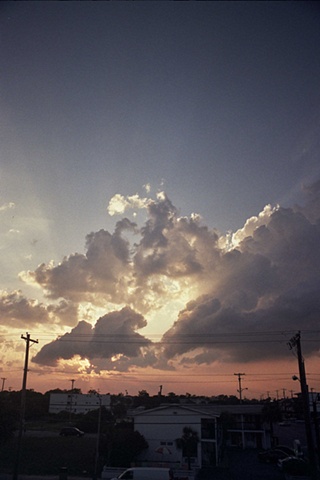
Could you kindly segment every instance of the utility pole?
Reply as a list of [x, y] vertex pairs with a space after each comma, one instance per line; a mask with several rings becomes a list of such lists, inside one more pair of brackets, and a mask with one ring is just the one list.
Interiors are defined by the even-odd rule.
[[2, 390], [0, 391], [4, 391], [4, 386], [6, 378], [1, 377], [3, 378], [1, 378], [2, 382]]
[[69, 419], [69, 423], [71, 423], [72, 408], [73, 402], [73, 397], [74, 385], [75, 379], [71, 379], [70, 381], [71, 383], [71, 387], [70, 400], [70, 404]]
[[21, 338], [26, 341], [25, 361], [24, 366], [23, 382], [22, 383], [21, 397], [20, 420], [18, 436], [17, 449], [13, 475], [13, 480], [17, 480], [18, 476], [18, 472], [19, 466], [21, 445], [22, 435], [25, 428], [25, 416], [26, 396], [26, 392], [27, 378], [29, 355], [30, 343], [38, 343], [38, 340], [34, 340], [30, 338], [30, 335], [27, 331], [26, 336], [21, 335]]
[[242, 403], [242, 392], [243, 390], [247, 390], [247, 388], [242, 388], [241, 385], [241, 379], [242, 381], [241, 377], [245, 375], [245, 373], [234, 373], [234, 375], [238, 377], [238, 379], [239, 389], [237, 391], [239, 392], [239, 396], [240, 404]]
[[98, 476], [98, 468], [99, 456], [100, 442], [101, 422], [101, 421], [102, 399], [100, 394], [98, 392], [97, 394], [99, 401], [98, 421], [97, 434], [96, 445], [95, 460], [94, 467], [93, 480], [97, 480]]
[[312, 479], [316, 480], [318, 478], [317, 471], [317, 465], [314, 446], [312, 431], [311, 426], [311, 419], [309, 403], [309, 397], [308, 386], [306, 381], [306, 377], [304, 361], [302, 354], [301, 345], [301, 333], [299, 330], [296, 335], [289, 340], [288, 345], [291, 350], [295, 347], [297, 355], [299, 369], [301, 392], [305, 424], [307, 445], [308, 449], [308, 453], [311, 469]]

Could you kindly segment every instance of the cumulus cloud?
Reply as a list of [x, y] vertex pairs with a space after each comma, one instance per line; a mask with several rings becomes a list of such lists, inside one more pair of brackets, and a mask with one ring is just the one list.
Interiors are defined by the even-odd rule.
[[[110, 200], [108, 205], [107, 210], [110, 216], [113, 216], [119, 214], [123, 214], [126, 210], [131, 209], [138, 209], [147, 208], [149, 201], [147, 198], [142, 198], [137, 194], [130, 196], [125, 197], [120, 194], [115, 194]], [[146, 188], [147, 192], [149, 190]]]
[[[88, 359], [95, 369], [116, 369], [124, 371], [134, 365], [171, 368], [173, 363], [209, 363], [217, 360], [248, 362], [287, 355], [286, 338], [271, 347], [260, 338], [261, 332], [294, 331], [305, 328], [316, 328], [320, 312], [319, 294], [320, 278], [320, 205], [319, 200], [320, 182], [306, 189], [307, 201], [303, 207], [296, 206], [289, 208], [267, 206], [234, 234], [222, 235], [206, 226], [198, 214], [183, 218], [164, 192], [160, 192], [155, 200], [117, 196], [120, 207], [109, 206], [111, 211], [120, 213], [134, 206], [147, 212], [147, 220], [140, 226], [125, 218], [116, 223], [113, 234], [103, 230], [90, 233], [86, 240], [86, 252], [70, 254], [58, 265], [42, 264], [35, 271], [22, 275], [44, 289], [48, 297], [60, 302], [58, 307], [45, 310], [47, 314], [58, 316], [65, 325], [74, 326], [78, 307], [86, 301], [110, 312], [100, 317], [93, 328], [88, 322], [81, 322], [65, 337], [42, 348], [34, 360], [42, 364], [54, 364], [58, 358], [69, 359], [77, 355]], [[152, 320], [153, 325], [165, 323], [161, 312], [170, 312], [170, 306], [180, 298], [185, 300], [180, 312], [172, 310], [172, 318], [165, 320], [168, 326], [161, 343], [152, 343], [136, 332]], [[315, 353], [318, 347], [310, 342], [304, 353]], [[85, 331], [86, 341], [79, 341], [79, 330]], [[117, 340], [112, 343], [100, 341], [113, 336]]]
[[50, 317], [54, 316], [62, 326], [73, 326], [77, 324], [78, 316], [78, 305], [64, 299], [57, 304], [51, 304], [47, 306], [47, 310], [50, 315]]
[[[119, 311], [114, 311], [109, 313], [98, 319], [98, 320], [93, 328], [88, 322], [82, 321], [69, 333], [67, 333], [60, 338], [43, 347], [33, 359], [35, 363], [50, 365], [56, 365], [59, 359], [67, 360], [72, 358], [77, 355], [88, 360], [93, 363], [97, 359], [106, 359], [113, 362], [113, 368], [118, 360], [125, 358], [131, 362], [133, 357], [139, 357], [143, 348], [151, 344], [149, 340], [135, 331], [146, 326], [146, 321], [141, 314], [134, 311], [128, 307], [125, 307]], [[105, 361], [104, 368], [109, 367]]]
[[272, 215], [280, 206], [273, 207], [270, 205], [266, 205], [263, 210], [263, 211], [258, 214], [258, 216], [254, 216], [248, 219], [245, 223], [244, 227], [238, 230], [233, 234], [229, 235], [229, 248], [234, 248], [238, 246], [241, 241], [248, 237], [251, 237], [256, 229], [261, 226], [267, 226]]
[[163, 192], [158, 195], [158, 201], [149, 201], [148, 210], [149, 218], [145, 225], [141, 230], [141, 241], [137, 246], [134, 258], [134, 263], [136, 271], [142, 278], [148, 276], [161, 274], [170, 277], [188, 277], [201, 271], [203, 267], [203, 249], [205, 248], [206, 261], [209, 261], [216, 254], [217, 242], [218, 237], [214, 233], [209, 232], [207, 228], [200, 225], [200, 217], [192, 215], [190, 219], [184, 218], [180, 218], [176, 209], [168, 197]]
[[[147, 211], [149, 218], [141, 228], [126, 218], [116, 223], [115, 229], [112, 234], [104, 230], [90, 233], [86, 238], [86, 254], [75, 253], [65, 258], [58, 266], [51, 262], [47, 264], [43, 263], [34, 271], [20, 272], [20, 278], [30, 283], [38, 285], [45, 291], [48, 298], [56, 299], [64, 298], [72, 302], [90, 302], [96, 305], [105, 306], [109, 304], [120, 305], [129, 305], [145, 313], [151, 308], [159, 308], [164, 301], [168, 301], [173, 293], [166, 279], [184, 279], [187, 283], [190, 278], [200, 273], [204, 264], [210, 264], [217, 252], [217, 235], [201, 225], [200, 216], [192, 215], [190, 219], [179, 217], [176, 209], [164, 193], [158, 195], [157, 201], [148, 201]], [[133, 245], [126, 237], [127, 232], [137, 240]]]
[[[252, 229], [252, 222], [247, 223], [252, 231], [249, 235], [248, 228], [242, 229], [237, 248], [221, 253], [216, 270], [212, 277], [219, 273], [219, 281], [210, 283], [207, 294], [189, 303], [185, 310], [181, 311], [173, 326], [164, 336], [166, 358], [170, 358], [192, 352], [201, 346], [206, 353], [195, 354], [193, 362], [209, 362], [218, 358], [230, 361], [253, 361], [270, 357], [285, 356], [287, 352], [283, 344], [274, 344], [271, 350], [269, 344], [260, 343], [261, 339], [251, 337], [251, 342], [245, 345], [239, 335], [248, 334], [252, 335], [256, 332], [274, 332], [280, 330], [296, 331], [305, 327], [316, 330], [320, 313], [319, 289], [320, 285], [320, 253], [319, 249], [320, 241], [319, 215], [314, 208], [316, 202], [311, 202], [313, 209], [312, 220], [299, 209], [269, 208], [253, 222], [257, 227]], [[308, 354], [318, 352], [318, 345], [314, 343], [307, 346], [305, 350]], [[184, 337], [193, 338], [192, 342], [179, 343], [179, 339]], [[225, 339], [220, 339], [220, 345], [215, 342], [223, 334]], [[229, 345], [227, 339], [233, 336], [233, 341]], [[261, 222], [261, 218], [266, 218], [266, 222]], [[205, 334], [212, 334], [211, 339]]]
[[49, 319], [46, 307], [35, 300], [31, 300], [24, 297], [21, 291], [14, 291], [10, 292], [2, 291], [0, 294], [0, 319], [2, 325], [9, 325], [12, 327], [17, 327], [21, 328], [22, 326], [46, 323]]
[[40, 326], [46, 324], [75, 325], [77, 321], [77, 306], [71, 304], [63, 299], [59, 304], [47, 304], [41, 303], [37, 300], [33, 299], [28, 299], [23, 295], [21, 291], [0, 291], [0, 321], [1, 325], [9, 325], [14, 328], [28, 328], [36, 326]]
[[129, 244], [121, 235], [124, 229], [134, 230], [135, 225], [127, 220], [119, 221], [113, 234], [103, 230], [89, 234], [86, 239], [86, 254], [76, 253], [64, 258], [60, 264], [56, 265], [43, 263], [33, 272], [23, 273], [21, 277], [41, 286], [51, 299], [65, 298], [74, 302], [87, 301], [94, 303], [99, 303], [99, 296], [116, 303], [125, 301], [127, 297], [128, 283], [132, 274], [129, 263]]

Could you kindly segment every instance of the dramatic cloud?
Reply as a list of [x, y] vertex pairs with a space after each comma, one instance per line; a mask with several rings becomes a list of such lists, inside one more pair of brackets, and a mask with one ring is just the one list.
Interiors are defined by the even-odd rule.
[[[189, 303], [179, 316], [173, 327], [164, 336], [163, 340], [167, 345], [164, 353], [168, 359], [204, 347], [207, 353], [193, 356], [196, 362], [209, 362], [217, 358], [232, 361], [254, 361], [258, 359], [281, 357], [286, 354], [285, 346], [276, 343], [270, 348], [270, 344], [262, 343], [254, 336], [246, 346], [242, 334], [252, 335], [261, 332], [273, 332], [281, 330], [296, 331], [303, 328], [317, 329], [320, 316], [320, 269], [320, 233], [319, 210], [317, 215], [312, 201], [314, 224], [300, 210], [278, 208], [274, 210], [268, 208], [267, 215], [259, 215], [260, 219], [266, 216], [266, 223], [248, 221], [247, 226], [257, 223], [257, 227], [247, 236], [243, 235], [246, 228], [242, 229], [238, 238], [243, 238], [237, 245], [237, 249], [232, 249], [225, 253], [221, 252], [220, 262], [213, 276], [219, 271], [219, 280], [207, 295]], [[307, 344], [306, 353], [318, 352], [318, 344]], [[180, 337], [194, 340], [185, 343], [179, 342]]]
[[120, 235], [124, 229], [134, 230], [135, 225], [127, 220], [118, 223], [113, 235], [103, 230], [88, 235], [86, 241], [87, 254], [76, 253], [67, 257], [57, 266], [50, 264], [42, 264], [33, 272], [28, 272], [29, 279], [40, 285], [47, 293], [48, 297], [56, 299], [62, 297], [76, 302], [87, 301], [94, 303], [100, 303], [99, 296], [115, 303], [119, 303], [127, 300], [128, 283], [132, 274], [129, 263], [129, 243]]
[[98, 319], [94, 327], [82, 320], [71, 332], [64, 335], [60, 338], [43, 347], [39, 353], [33, 359], [34, 362], [47, 365], [55, 365], [59, 359], [71, 359], [77, 355], [93, 362], [97, 359], [101, 358], [116, 361], [124, 357], [128, 358], [139, 357], [143, 347], [147, 347], [151, 342], [135, 331], [146, 326], [146, 322], [142, 315], [138, 314], [128, 307], [126, 307], [121, 310], [112, 312]]
[[[133, 366], [146, 366], [172, 368], [172, 364], [209, 363], [217, 360], [247, 362], [285, 356], [288, 337], [284, 335], [271, 347], [261, 335], [284, 331], [291, 332], [306, 328], [315, 330], [320, 314], [320, 204], [319, 200], [320, 182], [306, 189], [307, 201], [304, 207], [287, 208], [266, 206], [260, 214], [247, 220], [243, 228], [232, 234], [222, 235], [202, 224], [201, 216], [180, 217], [177, 210], [165, 193], [159, 193], [156, 200], [116, 196], [109, 205], [109, 211], [115, 214], [132, 207], [143, 208], [149, 217], [141, 227], [125, 218], [117, 222], [113, 233], [102, 230], [87, 235], [85, 254], [73, 253], [58, 265], [42, 264], [33, 272], [23, 275], [46, 291], [47, 296], [60, 302], [56, 309], [40, 307], [46, 312], [65, 319], [65, 326], [73, 326], [77, 308], [86, 303], [98, 306], [109, 313], [100, 317], [94, 326], [82, 321], [69, 333], [52, 343], [43, 347], [34, 360], [39, 363], [54, 365], [58, 359], [87, 358], [95, 371], [104, 369], [124, 371]], [[136, 331], [149, 325], [152, 318], [152, 327], [168, 326], [161, 343], [153, 343]], [[310, 342], [305, 349], [305, 354], [318, 352], [318, 344]], [[125, 208], [115, 208], [115, 200]], [[181, 299], [179, 314], [176, 306]]]

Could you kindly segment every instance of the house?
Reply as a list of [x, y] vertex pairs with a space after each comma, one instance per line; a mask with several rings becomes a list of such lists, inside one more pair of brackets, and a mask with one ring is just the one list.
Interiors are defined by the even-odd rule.
[[270, 432], [262, 420], [262, 405], [257, 404], [241, 405], [191, 405], [170, 404], [147, 410], [137, 410], [131, 413], [134, 424], [134, 429], [143, 435], [148, 443], [149, 447], [138, 459], [143, 465], [163, 465], [175, 468], [186, 468], [187, 460], [182, 451], [177, 448], [176, 439], [181, 438], [183, 434], [183, 428], [187, 426], [197, 433], [199, 440], [195, 454], [192, 460], [192, 468], [199, 468], [219, 464], [223, 445], [244, 448], [270, 448], [271, 444]]
[[218, 422], [219, 415], [214, 412], [204, 412], [196, 407], [174, 404], [170, 404], [147, 410], [141, 410], [133, 412], [132, 416], [134, 424], [134, 429], [144, 436], [147, 441], [149, 446], [148, 450], [142, 453], [139, 458], [140, 465], [156, 465], [169, 466], [173, 468], [187, 468], [188, 464], [188, 459], [183, 455], [183, 451], [177, 448], [176, 439], [181, 438], [183, 434], [184, 427], [189, 427], [198, 434], [199, 441], [197, 445], [194, 457], [191, 459], [193, 468], [218, 464], [218, 445], [219, 441]]
[[111, 399], [109, 394], [102, 395], [91, 393], [93, 394], [80, 394], [69, 392], [71, 393], [50, 393], [49, 413], [58, 413], [64, 411], [75, 414], [83, 413], [84, 414], [92, 410], [98, 409], [100, 405], [110, 410]]

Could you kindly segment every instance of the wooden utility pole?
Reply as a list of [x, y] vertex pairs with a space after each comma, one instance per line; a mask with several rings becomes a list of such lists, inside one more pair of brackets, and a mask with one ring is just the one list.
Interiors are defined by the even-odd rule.
[[2, 382], [2, 390], [0, 391], [4, 391], [4, 386], [6, 378], [3, 377], [1, 378]]
[[21, 396], [20, 419], [19, 429], [18, 436], [17, 449], [14, 467], [13, 480], [17, 480], [18, 476], [18, 472], [19, 466], [21, 445], [22, 435], [25, 428], [25, 416], [26, 396], [26, 392], [27, 378], [29, 355], [30, 343], [38, 343], [38, 340], [34, 340], [30, 338], [30, 334], [26, 332], [26, 338], [21, 334], [21, 338], [26, 341], [26, 347], [24, 369], [23, 380], [22, 385]]
[[308, 449], [308, 453], [311, 469], [312, 479], [315, 480], [318, 478], [317, 467], [314, 444], [311, 426], [311, 422], [310, 407], [308, 387], [306, 380], [305, 366], [301, 348], [301, 335], [300, 330], [295, 336], [291, 338], [288, 344], [289, 348], [291, 349], [295, 348], [296, 350], [298, 361], [301, 391], [305, 424], [307, 445]]
[[242, 391], [248, 389], [246, 388], [242, 388], [241, 385], [241, 379], [242, 381], [241, 377], [245, 375], [245, 373], [234, 373], [238, 378], [239, 389], [237, 391], [239, 392], [239, 396], [240, 404], [242, 403]]

